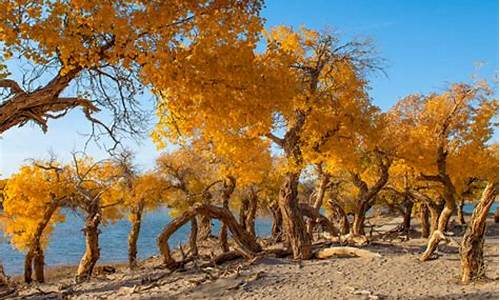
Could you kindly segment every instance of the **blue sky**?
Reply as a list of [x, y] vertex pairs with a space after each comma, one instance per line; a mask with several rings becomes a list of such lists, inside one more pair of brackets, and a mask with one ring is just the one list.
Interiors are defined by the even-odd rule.
[[[497, 77], [498, 69], [498, 0], [454, 0], [426, 1], [374, 0], [286, 1], [268, 0], [262, 15], [267, 19], [267, 26], [282, 24], [298, 27], [303, 25], [318, 30], [328, 28], [332, 29], [345, 39], [357, 37], [372, 37], [381, 58], [385, 59], [385, 70], [387, 77], [381, 74], [371, 75], [371, 96], [375, 104], [386, 110], [400, 98], [409, 94], [420, 92], [443, 91], [451, 82], [470, 81], [474, 74], [491, 81]], [[79, 133], [89, 132], [89, 126], [80, 111], [73, 111], [65, 119], [50, 121], [48, 134], [43, 134], [39, 128], [30, 125], [9, 130], [0, 140], [0, 176], [7, 176], [16, 171], [26, 158], [44, 158], [50, 150], [63, 159], [68, 159], [71, 151], [81, 149], [85, 140]], [[141, 144], [130, 143], [130, 147], [137, 151], [137, 161], [144, 168], [151, 167], [158, 153], [148, 138], [144, 138]], [[104, 152], [92, 145], [87, 151], [98, 158], [105, 156]], [[15, 68], [11, 72], [16, 73]]]

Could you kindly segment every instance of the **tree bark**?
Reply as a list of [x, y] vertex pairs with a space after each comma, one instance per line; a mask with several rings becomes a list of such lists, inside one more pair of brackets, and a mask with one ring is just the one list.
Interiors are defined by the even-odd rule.
[[309, 218], [314, 226], [317, 224], [321, 225], [322, 229], [327, 232], [334, 236], [338, 233], [335, 227], [331, 221], [327, 218], [319, 213], [315, 208], [305, 203], [301, 203], [300, 205], [301, 213]]
[[253, 190], [249, 199], [249, 205], [248, 212], [246, 216], [245, 225], [245, 227], [248, 233], [255, 237], [256, 237], [255, 226], [255, 221], [257, 208], [257, 204], [258, 200], [257, 195]]
[[446, 179], [444, 181], [444, 195], [445, 203], [444, 207], [439, 216], [437, 227], [433, 232], [428, 242], [427, 248], [420, 258], [421, 261], [425, 261], [429, 260], [434, 252], [437, 248], [439, 243], [443, 238], [449, 220], [455, 208], [455, 196], [454, 198], [455, 190], [450, 179], [446, 175]]
[[213, 237], [212, 232], [212, 222], [211, 218], [205, 215], [201, 215], [197, 218], [199, 218], [199, 222], [198, 239], [199, 240], [201, 241], [206, 240], [211, 237]]
[[475, 208], [465, 234], [462, 241], [460, 251], [462, 274], [462, 282], [467, 283], [474, 281], [484, 276], [485, 268], [484, 264], [483, 251], [484, 238], [486, 221], [490, 208], [498, 194], [498, 182], [493, 183], [489, 183], [483, 192], [481, 199]]
[[459, 224], [463, 225], [466, 224], [463, 212], [464, 202], [463, 198], [461, 197], [460, 197], [458, 202], [457, 211], [457, 217]]
[[349, 221], [345, 212], [341, 206], [333, 200], [329, 200], [328, 203], [331, 209], [332, 213], [331, 218], [333, 223], [336, 223], [338, 228], [341, 235], [344, 235], [349, 233], [350, 227]]
[[33, 262], [35, 275], [35, 280], [40, 283], [41, 283], [45, 282], [44, 271], [45, 260], [44, 253], [43, 249], [40, 246], [35, 249], [35, 253]]
[[128, 240], [128, 261], [130, 269], [135, 269], [137, 266], [137, 242], [139, 237], [142, 220], [143, 211], [144, 209], [144, 205], [141, 201], [131, 212], [131, 219], [132, 224], [131, 229], [129, 233]]
[[170, 268], [176, 268], [183, 262], [177, 262], [172, 258], [168, 242], [168, 240], [172, 234], [198, 214], [205, 214], [212, 218], [220, 219], [222, 223], [226, 224], [234, 239], [241, 253], [247, 257], [254, 257], [256, 253], [262, 251], [261, 247], [253, 237], [240, 226], [232, 214], [228, 209], [206, 204], [198, 204], [183, 213], [183, 214], [166, 225], [157, 240], [158, 246], [163, 257], [163, 261], [166, 266]]
[[281, 212], [285, 231], [287, 236], [287, 240], [290, 244], [293, 254], [293, 259], [309, 259], [312, 255], [310, 238], [306, 231], [305, 225], [299, 207], [297, 199], [297, 192], [299, 173], [287, 173], [279, 194], [279, 205]]
[[189, 243], [190, 245], [191, 255], [194, 257], [198, 256], [197, 235], [198, 237], [198, 225], [196, 217], [195, 216], [191, 218], [191, 229]]
[[419, 215], [420, 219], [421, 233], [421, 237], [424, 238], [428, 238], [430, 233], [430, 230], [431, 226], [429, 222], [429, 209], [425, 203], [421, 203], [420, 208], [420, 213]]
[[[234, 191], [236, 184], [235, 178], [233, 177], [228, 177], [224, 182], [222, 194], [223, 205], [222, 205], [225, 210], [226, 208], [229, 212], [229, 204], [230, 198], [231, 196]], [[227, 228], [227, 224], [223, 223], [221, 227], [220, 235], [220, 239], [221, 247], [223, 252], [229, 252], [228, 237]]]
[[273, 203], [269, 208], [271, 212], [272, 216], [272, 235], [273, 239], [277, 242], [282, 241], [283, 237], [283, 227], [282, 216], [281, 211], [276, 203]]
[[499, 208], [497, 207], [495, 211], [494, 217], [494, 221], [495, 223], [499, 223]]
[[411, 222], [412, 212], [414, 204], [413, 201], [408, 200], [405, 202], [404, 209], [404, 214], [402, 226], [402, 231], [408, 233], [411, 228]]
[[55, 200], [46, 208], [41, 220], [37, 225], [37, 227], [35, 230], [31, 244], [25, 258], [25, 266], [24, 279], [26, 283], [30, 283], [32, 280], [32, 266], [34, 266], [35, 272], [35, 278], [37, 282], [44, 283], [44, 257], [43, 250], [41, 246], [41, 240], [43, 233], [50, 221], [53, 215], [58, 208], [58, 204]]
[[249, 202], [248, 198], [244, 197], [242, 197], [239, 214], [239, 222], [242, 227], [246, 230], [247, 230], [246, 225], [247, 216], [249, 208]]
[[101, 220], [101, 215], [98, 208], [94, 208], [88, 215], [86, 219], [84, 231], [85, 239], [86, 246], [84, 255], [81, 260], [77, 270], [77, 274], [75, 278], [76, 282], [81, 282], [89, 280], [91, 276], [96, 263], [100, 257], [99, 240], [99, 227]]
[[28, 284], [30, 284], [32, 281], [32, 275], [33, 269], [32, 267], [34, 255], [34, 248], [30, 247], [28, 251], [25, 256], [24, 265], [24, 282]]

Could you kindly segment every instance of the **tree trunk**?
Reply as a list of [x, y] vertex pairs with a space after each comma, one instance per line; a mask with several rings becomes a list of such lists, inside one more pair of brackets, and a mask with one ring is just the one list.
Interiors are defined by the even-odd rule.
[[[236, 184], [235, 179], [232, 177], [228, 177], [224, 182], [223, 190], [222, 195], [223, 204], [223, 208], [228, 210], [229, 212], [229, 202], [231, 195], [234, 191]], [[229, 252], [228, 237], [227, 228], [227, 224], [223, 223], [221, 227], [220, 235], [219, 240], [220, 238], [221, 247], [223, 252]]]
[[198, 256], [197, 235], [198, 237], [198, 225], [196, 217], [192, 217], [191, 220], [191, 225], [190, 240], [189, 239], [191, 254], [194, 257]]
[[366, 214], [366, 213], [369, 209], [367, 202], [368, 201], [362, 200], [357, 203], [360, 203], [354, 213], [354, 219], [352, 224], [352, 228], [351, 232], [353, 236], [364, 236], [365, 234], [364, 225]]
[[257, 203], [258, 201], [256, 193], [253, 190], [250, 198], [249, 201], [249, 206], [248, 211], [245, 222], [245, 227], [248, 233], [255, 237], [256, 237], [255, 226], [255, 220], [257, 208]]
[[420, 216], [421, 236], [423, 238], [428, 238], [430, 233], [430, 230], [431, 226], [429, 222], [429, 209], [425, 203], [421, 203], [420, 208], [420, 212], [419, 216]]
[[287, 241], [289, 242], [292, 249], [294, 259], [308, 259], [312, 256], [311, 247], [311, 241], [309, 236], [306, 231], [305, 225], [298, 205], [297, 192], [299, 173], [287, 173], [285, 177], [284, 183], [280, 190], [279, 197], [279, 205], [283, 219], [284, 227], [287, 237]]
[[430, 212], [431, 222], [430, 227], [432, 232], [438, 228], [438, 223], [439, 217], [444, 207], [442, 204], [436, 204], [432, 203], [434, 204], [427, 204], [427, 206]]
[[283, 224], [281, 211], [276, 203], [274, 203], [269, 207], [272, 215], [272, 235], [273, 239], [277, 242], [282, 241], [283, 237]]
[[405, 204], [405, 208], [402, 226], [402, 231], [406, 233], [411, 229], [411, 219], [414, 202], [412, 201], [407, 200]]
[[202, 241], [205, 240], [210, 239], [208, 238], [213, 237], [212, 232], [212, 221], [210, 217], [205, 215], [200, 215], [199, 218], [199, 225], [198, 240]]
[[222, 223], [226, 224], [238, 246], [240, 252], [247, 257], [254, 257], [256, 253], [262, 251], [261, 247], [254, 238], [243, 229], [238, 223], [230, 211], [226, 209], [211, 205], [205, 204], [198, 204], [188, 210], [165, 226], [157, 240], [158, 246], [163, 257], [163, 261], [166, 266], [170, 268], [177, 268], [182, 262], [177, 262], [172, 258], [168, 242], [169, 239], [172, 234], [198, 214], [207, 214], [209, 217], [219, 219]]
[[460, 251], [462, 274], [462, 282], [465, 283], [476, 280], [484, 276], [485, 268], [484, 264], [483, 251], [484, 238], [486, 221], [490, 208], [494, 201], [498, 193], [498, 182], [493, 184], [489, 183], [483, 193], [480, 201], [475, 208], [465, 234], [462, 241]]
[[249, 208], [249, 202], [248, 198], [244, 197], [242, 197], [240, 208], [239, 217], [239, 222], [242, 227], [246, 230], [247, 230], [246, 225], [247, 215]]
[[130, 218], [132, 223], [131, 229], [129, 233], [128, 240], [128, 257], [129, 269], [133, 269], [137, 267], [137, 243], [139, 236], [141, 226], [142, 218], [144, 207], [143, 203], [141, 203], [132, 210]]
[[497, 207], [495, 211], [494, 217], [494, 221], [495, 223], [499, 223], [499, 208]]
[[300, 203], [300, 208], [303, 215], [308, 217], [313, 225], [314, 227], [317, 224], [321, 225], [322, 229], [327, 232], [334, 236], [338, 233], [335, 227], [331, 221], [327, 218], [319, 213], [315, 208], [305, 203]]
[[30, 246], [25, 258], [25, 268], [24, 279], [26, 283], [30, 283], [32, 280], [32, 267], [34, 263], [36, 280], [41, 283], [45, 282], [44, 281], [44, 276], [43, 272], [44, 264], [44, 257], [43, 250], [40, 243], [43, 233], [50, 221], [53, 215], [58, 208], [58, 204], [55, 200], [46, 208], [41, 220], [38, 224], [33, 236], [33, 239]]
[[93, 210], [87, 217], [86, 219], [84, 231], [86, 246], [84, 255], [81, 260], [77, 270], [76, 282], [81, 282], [89, 280], [92, 274], [94, 267], [100, 256], [99, 241], [99, 231], [98, 227], [101, 221], [101, 217], [100, 213], [97, 208]]
[[421, 261], [425, 261], [429, 260], [434, 252], [437, 248], [440, 241], [444, 238], [444, 234], [449, 220], [454, 211], [455, 207], [455, 199], [454, 197], [455, 191], [454, 187], [449, 179], [444, 182], [444, 195], [445, 203], [444, 207], [439, 216], [437, 227], [433, 232], [428, 242], [427, 248], [420, 258]]
[[328, 203], [331, 209], [332, 213], [331, 217], [332, 221], [333, 222], [337, 224], [337, 228], [339, 229], [339, 233], [342, 235], [348, 234], [350, 229], [350, 226], [349, 221], [345, 212], [341, 206], [333, 200], [329, 200]]
[[464, 202], [463, 198], [461, 197], [460, 197], [457, 208], [457, 216], [459, 224], [463, 225], [466, 224], [463, 212]]
[[45, 261], [44, 252], [40, 245], [35, 249], [35, 255], [33, 261], [34, 270], [35, 274], [35, 280], [40, 283], [41, 283], [45, 282], [44, 273], [44, 269]]
[[30, 247], [28, 251], [25, 256], [24, 265], [24, 282], [28, 284], [32, 282], [32, 277], [33, 267], [32, 269], [34, 254], [34, 249]]

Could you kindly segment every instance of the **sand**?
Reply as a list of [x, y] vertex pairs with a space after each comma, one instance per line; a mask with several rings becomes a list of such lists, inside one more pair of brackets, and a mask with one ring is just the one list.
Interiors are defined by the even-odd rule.
[[394, 219], [393, 223], [375, 227], [371, 244], [363, 248], [381, 254], [380, 258], [339, 257], [320, 260], [312, 260], [299, 263], [286, 258], [263, 257], [253, 262], [235, 261], [216, 268], [197, 269], [190, 265], [184, 270], [173, 272], [160, 268], [160, 260], [156, 256], [144, 262], [140, 270], [130, 271], [123, 266], [118, 266], [116, 274], [96, 275], [90, 282], [75, 286], [67, 274], [71, 274], [72, 268], [67, 268], [48, 271], [49, 283], [20, 288], [17, 298], [21, 299], [498, 299], [498, 225], [489, 221], [485, 243], [486, 279], [471, 285], [459, 284], [460, 263], [457, 245], [440, 245], [437, 259], [426, 262], [419, 262], [418, 256], [425, 248], [426, 240], [419, 238], [416, 231], [408, 241], [397, 238], [391, 241], [385, 241], [378, 235], [398, 222]]

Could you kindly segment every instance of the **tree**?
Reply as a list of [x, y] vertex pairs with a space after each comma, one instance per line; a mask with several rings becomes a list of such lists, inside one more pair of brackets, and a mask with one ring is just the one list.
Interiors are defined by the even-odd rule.
[[128, 208], [129, 212], [128, 218], [131, 223], [131, 227], [128, 238], [128, 257], [129, 267], [132, 269], [137, 266], [137, 243], [139, 236], [143, 214], [147, 211], [153, 210], [159, 207], [163, 202], [169, 189], [169, 187], [161, 178], [158, 174], [151, 172], [135, 175], [127, 188], [126, 186], [125, 195], [124, 206]]
[[124, 202], [124, 196], [123, 194], [125, 182], [123, 179], [123, 171], [118, 163], [112, 160], [107, 160], [95, 161], [89, 156], [73, 154], [73, 162], [71, 166], [71, 181], [76, 191], [75, 195], [68, 206], [84, 214], [85, 218], [85, 223], [83, 231], [85, 238], [86, 248], [77, 270], [76, 281], [79, 282], [89, 280], [92, 274], [94, 267], [100, 256], [99, 241], [99, 226], [103, 223], [120, 219], [123, 215], [123, 211], [120, 207]]
[[[86, 117], [106, 133], [114, 136], [120, 133], [140, 133], [145, 120], [145, 114], [141, 111], [137, 97], [144, 91], [143, 85], [153, 84], [162, 76], [170, 76], [186, 67], [176, 64], [174, 53], [202, 49], [211, 44], [246, 35], [251, 37], [260, 31], [260, 17], [261, 1], [202, 1], [196, 2], [181, 0], [173, 2], [136, 0], [132, 1], [33, 1], [7, 0], [0, 3], [0, 39], [2, 43], [0, 58], [8, 59], [14, 55], [18, 61], [26, 61], [34, 65], [23, 86], [7, 76], [9, 72], [4, 69], [0, 78], [0, 88], [5, 91], [0, 107], [0, 134], [14, 126], [21, 126], [32, 120], [46, 132], [48, 120], [62, 117], [71, 109], [81, 106]], [[112, 125], [105, 125], [91, 114], [105, 108], [113, 117]], [[154, 66], [167, 64], [170, 71], [159, 76]], [[65, 91], [76, 84], [78, 92], [72, 96], [64, 96]], [[35, 81], [40, 87], [33, 88]]]
[[34, 266], [35, 274], [35, 281], [44, 282], [44, 250], [47, 246], [50, 235], [56, 223], [64, 221], [64, 216], [60, 209], [73, 192], [71, 187], [66, 183], [67, 169], [52, 162], [37, 162], [23, 167], [9, 178], [4, 189], [3, 211], [0, 220], [4, 234], [11, 237], [11, 241], [16, 248], [26, 253], [24, 269], [24, 281], [29, 284], [32, 280], [32, 271]]
[[[362, 125], [358, 118], [373, 108], [366, 105], [368, 99], [365, 92], [366, 82], [363, 75], [366, 70], [374, 67], [370, 49], [365, 43], [353, 42], [342, 44], [334, 36], [327, 34], [323, 35], [304, 29], [300, 32], [295, 32], [286, 27], [276, 27], [267, 34], [267, 48], [263, 54], [255, 53], [254, 44], [244, 40], [236, 40], [231, 44], [213, 45], [202, 50], [178, 54], [176, 61], [190, 63], [190, 67], [178, 72], [175, 77], [164, 77], [156, 85], [162, 97], [157, 110], [160, 119], [153, 134], [155, 140], [160, 146], [165, 138], [171, 141], [200, 137], [230, 151], [234, 148], [231, 142], [235, 135], [252, 137], [259, 139], [265, 137], [282, 149], [287, 160], [287, 170], [282, 186], [278, 203], [283, 217], [283, 224], [295, 258], [308, 259], [311, 255], [311, 241], [305, 229], [297, 199], [297, 188], [301, 170], [309, 163], [313, 163], [319, 149], [333, 147], [341, 135], [358, 130]], [[214, 55], [224, 50], [224, 55]]]
[[486, 218], [489, 212], [491, 205], [498, 196], [498, 181], [494, 182], [488, 183], [479, 202], [473, 212], [470, 223], [463, 238], [460, 249], [461, 267], [462, 274], [461, 281], [466, 284], [476, 280], [484, 276], [485, 268], [484, 263], [483, 252], [484, 236], [486, 225]]
[[432, 94], [425, 96], [418, 95], [410, 96], [398, 102], [391, 111], [399, 117], [399, 134], [403, 135], [406, 141], [399, 150], [401, 156], [420, 173], [421, 179], [439, 184], [441, 188], [440, 194], [444, 201], [445, 205], [439, 216], [438, 225], [432, 234], [425, 252], [420, 259], [425, 261], [430, 258], [443, 236], [450, 217], [456, 207], [457, 184], [465, 182], [464, 177], [473, 177], [482, 170], [475, 167], [485, 156], [487, 144], [493, 133], [493, 125], [492, 121], [497, 111], [497, 100], [490, 98], [490, 89], [483, 81], [474, 85], [460, 84], [452, 85], [449, 90], [441, 94]]

